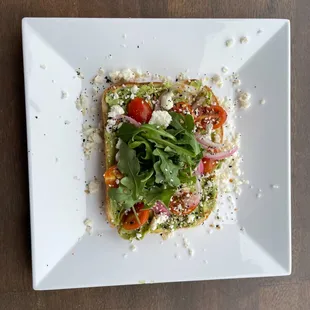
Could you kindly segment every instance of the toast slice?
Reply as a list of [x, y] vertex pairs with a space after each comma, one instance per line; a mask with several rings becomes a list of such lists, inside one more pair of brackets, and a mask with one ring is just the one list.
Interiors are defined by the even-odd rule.
[[[136, 86], [140, 88], [144, 85], [161, 89], [161, 94], [167, 91], [167, 88], [164, 83], [158, 82], [149, 82], [145, 83], [118, 83], [106, 89], [102, 97], [102, 119], [104, 130], [104, 171], [107, 171], [111, 167], [117, 163], [115, 158], [117, 152], [116, 148], [117, 138], [114, 132], [109, 132], [105, 129], [108, 123], [108, 115], [110, 107], [107, 99], [109, 94], [113, 93]], [[107, 184], [105, 187], [105, 210], [108, 220], [112, 227], [117, 227], [120, 235], [126, 239], [131, 239], [135, 238], [140, 239], [139, 235], [147, 233], [152, 233], [169, 234], [172, 230], [166, 225], [158, 225], [155, 229], [150, 229], [156, 218], [154, 213], [150, 212], [151, 215], [148, 222], [144, 225], [143, 230], [139, 229], [135, 232], [129, 231], [125, 231], [121, 226], [121, 219], [123, 214], [116, 213], [117, 203], [109, 197], [109, 192], [110, 188]], [[212, 194], [212, 199], [208, 201], [199, 213], [199, 217], [192, 223], [188, 223], [179, 228], [185, 228], [194, 227], [202, 224], [209, 216], [216, 205], [217, 193], [217, 188], [214, 188]], [[218, 100], [210, 88], [206, 86], [201, 86], [199, 92], [193, 96], [189, 95], [191, 102], [192, 103], [206, 100], [206, 93], [210, 98], [212, 104], [219, 104]], [[192, 79], [176, 83], [175, 87], [180, 89], [182, 91], [195, 82], [198, 82], [199, 80]], [[223, 127], [219, 127], [216, 131], [222, 142], [223, 140]]]

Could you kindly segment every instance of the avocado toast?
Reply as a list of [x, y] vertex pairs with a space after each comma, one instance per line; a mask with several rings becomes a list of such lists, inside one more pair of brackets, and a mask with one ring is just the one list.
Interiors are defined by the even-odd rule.
[[186, 80], [173, 83], [150, 82], [146, 83], [118, 83], [105, 90], [102, 99], [102, 113], [104, 129], [105, 154], [105, 207], [108, 220], [112, 226], [116, 227], [121, 237], [127, 239], [141, 239], [148, 233], [162, 233], [166, 235], [178, 229], [193, 227], [201, 224], [210, 215], [216, 204], [218, 190], [217, 185], [217, 170], [225, 159], [233, 154], [237, 149], [223, 151], [223, 128], [227, 115], [211, 89], [198, 80]]

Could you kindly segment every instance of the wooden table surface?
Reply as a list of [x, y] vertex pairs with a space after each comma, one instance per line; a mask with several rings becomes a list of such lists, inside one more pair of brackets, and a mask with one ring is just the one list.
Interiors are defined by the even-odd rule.
[[[0, 0], [0, 79], [1, 83], [0, 116], [0, 282], [0, 309], [152, 309], [225, 309], [261, 309], [310, 309], [310, 187], [310, 147], [309, 143], [310, 121], [310, 34], [310, 0], [151, 0]], [[38, 292], [32, 291], [27, 166], [26, 135], [24, 101], [23, 70], [21, 39], [21, 19], [26, 16], [59, 17], [159, 17], [274, 18], [286, 18], [291, 20], [292, 34], [292, 188], [293, 192], [292, 209], [293, 272], [290, 277], [194, 282], [183, 283], [140, 285], [135, 286]], [[280, 150], [274, 150], [275, 155]]]

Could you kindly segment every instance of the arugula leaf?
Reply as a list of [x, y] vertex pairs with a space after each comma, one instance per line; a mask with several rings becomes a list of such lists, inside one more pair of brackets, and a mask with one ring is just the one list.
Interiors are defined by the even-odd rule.
[[143, 124], [139, 129], [137, 129], [132, 138], [135, 139], [135, 136], [140, 133], [144, 133], [150, 137], [165, 137], [172, 140], [173, 141], [177, 141], [177, 139], [171, 134], [164, 130], [160, 128], [157, 128], [152, 125], [147, 124]]
[[144, 145], [145, 147], [145, 156], [141, 156], [144, 160], [151, 159], [152, 157], [152, 147], [148, 141], [144, 138], [140, 136], [137, 136], [135, 137], [136, 141], [129, 142], [129, 147], [133, 149]]
[[155, 175], [156, 174], [155, 182], [159, 184], [162, 184], [164, 182], [165, 178], [162, 172], [160, 167], [161, 163], [162, 162], [158, 161], [154, 164]]
[[122, 185], [121, 185], [117, 188], [110, 188], [108, 192], [110, 199], [115, 200], [116, 202], [121, 204], [123, 208], [128, 209], [129, 209], [138, 201], [132, 198], [132, 191], [126, 187]]
[[186, 114], [184, 118], [184, 127], [187, 131], [192, 133], [193, 130], [195, 125], [194, 124], [194, 120], [192, 116], [188, 114]]
[[150, 190], [145, 190], [143, 194], [145, 203], [147, 208], [150, 208], [154, 205], [156, 201], [160, 201], [165, 204], [166, 207], [168, 207], [171, 198], [177, 189], [173, 188], [164, 188], [164, 186], [153, 186]]
[[200, 153], [202, 149], [201, 148], [199, 144], [196, 140], [194, 136], [193, 135], [188, 133], [189, 132], [184, 132], [183, 137], [177, 141], [177, 145], [183, 145], [190, 146], [192, 149], [196, 157], [199, 153]]
[[118, 137], [123, 141], [126, 143], [127, 143], [130, 141], [137, 130], [137, 129], [134, 125], [127, 123], [123, 123], [119, 129], [117, 133], [117, 137]]
[[180, 181], [178, 177], [179, 168], [180, 167], [176, 165], [169, 159], [168, 154], [163, 151], [159, 149], [155, 149], [152, 153], [156, 156], [159, 156], [161, 161], [160, 165], [160, 169], [165, 179], [165, 183], [166, 183], [173, 187], [177, 187], [180, 183]]
[[137, 199], [140, 186], [141, 179], [138, 175], [140, 170], [140, 164], [138, 159], [134, 150], [128, 147], [128, 145], [121, 140], [120, 148], [119, 150], [120, 154], [120, 158], [118, 163], [117, 165], [122, 174], [128, 177], [133, 184], [134, 185], [130, 188], [132, 189], [132, 194], [134, 199]]
[[194, 128], [194, 120], [192, 116], [188, 114], [184, 115], [180, 113], [172, 112], [170, 112], [170, 114], [172, 118], [171, 124], [169, 125], [178, 130], [183, 129], [184, 129], [189, 132], [192, 133], [192, 132]]

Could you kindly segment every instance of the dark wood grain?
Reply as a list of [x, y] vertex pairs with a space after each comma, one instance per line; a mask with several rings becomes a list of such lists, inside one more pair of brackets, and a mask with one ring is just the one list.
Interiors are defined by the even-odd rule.
[[[280, 309], [310, 309], [310, 166], [309, 162], [310, 154], [309, 134], [310, 130], [310, 85], [310, 0], [169, 0], [165, 1], [143, 0], [92, 0], [58, 0], [18, 0], [12, 1], [0, 0], [0, 81], [1, 89], [0, 112], [0, 302], [0, 309], [176, 309], [249, 309], [253, 310]], [[70, 16], [103, 17], [227, 17], [289, 18], [292, 23], [292, 126], [293, 246], [293, 274], [289, 277], [277, 278], [253, 279], [146, 285], [47, 292], [36, 292], [32, 290], [31, 277], [27, 167], [27, 158], [21, 40], [21, 19], [25, 16]]]

